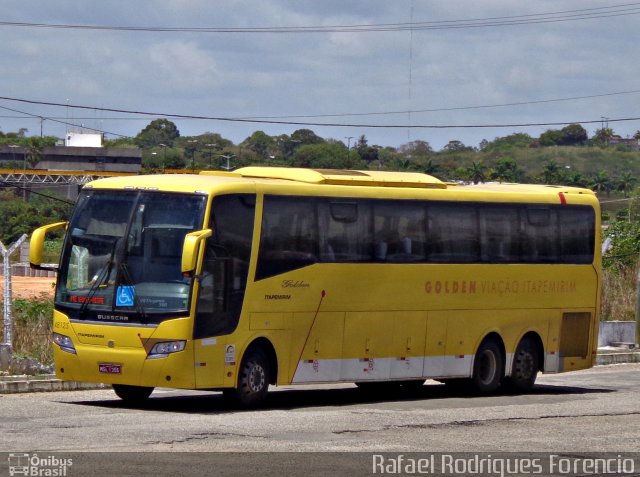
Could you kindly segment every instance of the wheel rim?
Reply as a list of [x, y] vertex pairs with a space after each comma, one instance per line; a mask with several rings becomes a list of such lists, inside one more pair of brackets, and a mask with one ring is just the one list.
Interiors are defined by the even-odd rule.
[[494, 380], [497, 370], [497, 359], [493, 352], [489, 350], [485, 350], [479, 357], [478, 377], [481, 383], [485, 385], [490, 384]]
[[523, 379], [529, 379], [534, 373], [535, 366], [533, 357], [531, 353], [525, 351], [521, 351], [518, 356], [517, 363], [516, 374], [518, 378]]
[[258, 364], [254, 364], [250, 369], [248, 375], [248, 387], [250, 392], [255, 393], [259, 393], [264, 389], [266, 381], [266, 374], [264, 368]]

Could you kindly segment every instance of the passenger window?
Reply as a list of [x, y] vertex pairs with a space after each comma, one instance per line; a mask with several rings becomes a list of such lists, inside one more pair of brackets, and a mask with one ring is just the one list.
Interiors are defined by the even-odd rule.
[[274, 197], [266, 196], [264, 202], [259, 257], [256, 275], [256, 281], [315, 263], [318, 259], [318, 230], [315, 200], [306, 198], [294, 197]]
[[439, 204], [430, 204], [428, 210], [428, 219], [429, 261], [443, 263], [473, 263], [479, 261], [479, 243], [476, 207], [469, 205], [450, 203], [443, 203]]

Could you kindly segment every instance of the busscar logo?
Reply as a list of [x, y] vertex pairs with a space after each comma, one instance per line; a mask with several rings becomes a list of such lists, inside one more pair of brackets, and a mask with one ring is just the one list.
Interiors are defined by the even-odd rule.
[[68, 468], [73, 465], [72, 458], [63, 458], [56, 456], [52, 456], [40, 457], [36, 454], [18, 453], [12, 453], [8, 455], [9, 469], [9, 475], [14, 476], [25, 475], [23, 476], [46, 477], [66, 477], [68, 474]]

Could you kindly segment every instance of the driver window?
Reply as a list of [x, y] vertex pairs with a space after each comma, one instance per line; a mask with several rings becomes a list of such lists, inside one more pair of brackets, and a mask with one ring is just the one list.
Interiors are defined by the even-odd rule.
[[254, 225], [255, 205], [255, 196], [247, 194], [233, 194], [213, 198], [210, 227], [215, 233], [207, 242], [203, 267], [201, 276], [194, 339], [229, 333], [235, 329], [239, 320], [247, 281]]

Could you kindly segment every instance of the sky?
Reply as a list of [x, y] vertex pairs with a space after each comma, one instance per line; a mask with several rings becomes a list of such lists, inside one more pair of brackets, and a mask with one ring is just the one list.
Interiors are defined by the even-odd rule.
[[106, 132], [107, 139], [137, 135], [151, 120], [168, 115], [196, 116], [204, 119], [170, 117], [184, 137], [214, 132], [238, 144], [259, 129], [270, 135], [290, 134], [299, 129], [310, 129], [320, 136], [352, 144], [364, 134], [370, 145], [397, 147], [415, 140], [426, 141], [437, 151], [453, 139], [469, 146], [521, 131], [537, 138], [542, 132], [579, 121], [592, 136], [595, 130], [606, 125], [625, 138], [640, 130], [640, 108], [640, 62], [637, 55], [640, 36], [640, 3], [598, 0], [482, 0], [260, 0], [151, 0], [104, 0], [97, 2], [62, 0], [3, 0], [0, 12], [0, 131], [6, 133], [28, 128], [27, 135], [64, 136], [67, 129], [92, 128]]

